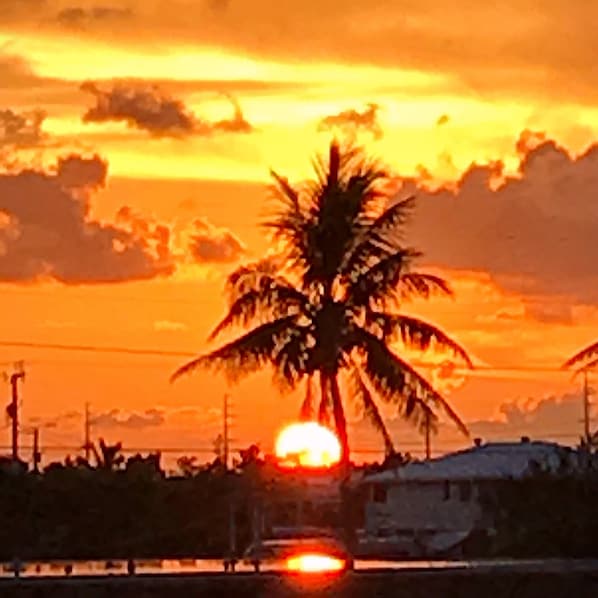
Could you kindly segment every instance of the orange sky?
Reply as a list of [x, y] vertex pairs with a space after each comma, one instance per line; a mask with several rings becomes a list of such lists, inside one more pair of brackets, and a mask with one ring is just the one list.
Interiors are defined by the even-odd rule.
[[[114, 0], [103, 3], [68, 0], [3, 0], [0, 33], [0, 230], [0, 340], [158, 349], [185, 353], [203, 349], [209, 328], [221, 314], [223, 277], [238, 261], [259, 255], [269, 247], [257, 225], [265, 210], [270, 166], [297, 180], [309, 173], [312, 154], [325, 148], [332, 135], [353, 135], [404, 177], [404, 193], [415, 191], [421, 200], [411, 238], [427, 254], [424, 264], [450, 278], [457, 298], [409, 306], [409, 311], [426, 317], [453, 333], [481, 363], [499, 370], [478, 372], [454, 384], [449, 396], [474, 432], [493, 437], [548, 434], [569, 441], [580, 431], [579, 385], [569, 375], [539, 371], [557, 367], [574, 351], [598, 336], [593, 231], [598, 224], [594, 199], [598, 186], [595, 66], [598, 43], [585, 25], [598, 16], [593, 3], [554, 0], [544, 3], [511, 0], [496, 6], [456, 0], [449, 13], [441, 1], [364, 2], [321, 0], [267, 2], [263, 0]], [[40, 425], [47, 444], [78, 444], [84, 402], [89, 401], [98, 417], [96, 433], [135, 446], [210, 446], [218, 428], [224, 381], [202, 374], [169, 386], [167, 377], [183, 358], [79, 352], [0, 346], [0, 361], [9, 372], [13, 361], [25, 359], [28, 377], [22, 391], [25, 425]], [[275, 431], [297, 413], [297, 397], [279, 400], [264, 374], [233, 390], [236, 416], [234, 435], [239, 446], [255, 441], [271, 448]], [[420, 450], [418, 435], [394, 423], [399, 449]], [[352, 432], [360, 448], [379, 446], [357, 421]], [[439, 449], [457, 446], [458, 440], [444, 429], [436, 442]], [[539, 368], [527, 373], [500, 370], [512, 366]]]

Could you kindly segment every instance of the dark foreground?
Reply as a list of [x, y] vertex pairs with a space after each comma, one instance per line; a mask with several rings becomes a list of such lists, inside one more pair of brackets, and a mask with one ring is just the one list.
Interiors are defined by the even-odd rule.
[[336, 596], [358, 598], [392, 597], [397, 598], [568, 598], [595, 598], [598, 594], [598, 570], [577, 569], [554, 571], [544, 571], [519, 569], [511, 571], [489, 569], [485, 570], [437, 571], [385, 571], [355, 572], [340, 578], [329, 578], [309, 576], [299, 577], [271, 574], [238, 574], [232, 575], [216, 574], [166, 575], [127, 577], [62, 578], [58, 579], [43, 578], [0, 581], [0, 596], [20, 598], [164, 598], [174, 596], [189, 598], [204, 596], [212, 598], [245, 597], [283, 598], [301, 596]]

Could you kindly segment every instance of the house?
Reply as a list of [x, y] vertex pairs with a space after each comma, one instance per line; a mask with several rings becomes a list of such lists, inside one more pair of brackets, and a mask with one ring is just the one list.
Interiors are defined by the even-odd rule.
[[540, 468], [550, 471], [557, 471], [564, 465], [579, 467], [579, 455], [573, 449], [549, 442], [533, 441], [523, 437], [520, 442], [500, 442], [483, 444], [479, 441], [471, 448], [426, 461], [416, 462], [367, 476], [362, 481], [366, 490], [365, 524], [360, 536], [359, 551], [365, 554], [418, 557], [446, 554], [458, 555], [465, 540], [477, 531], [491, 531], [491, 522], [486, 520], [480, 502], [481, 491], [497, 480], [521, 478]]

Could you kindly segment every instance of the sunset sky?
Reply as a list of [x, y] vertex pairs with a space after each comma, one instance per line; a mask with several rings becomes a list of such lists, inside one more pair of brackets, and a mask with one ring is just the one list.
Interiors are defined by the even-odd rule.
[[[409, 305], [405, 309], [439, 324], [466, 346], [481, 369], [448, 379], [436, 368], [421, 369], [441, 386], [476, 436], [516, 439], [524, 433], [573, 443], [581, 431], [580, 381], [555, 371], [573, 352], [598, 338], [598, 111], [598, 42], [590, 24], [598, 21], [598, 4], [581, 0], [510, 0], [492, 4], [466, 0], [442, 1], [234, 0], [0, 0], [0, 360], [9, 374], [15, 361], [24, 360], [27, 377], [22, 389], [24, 429], [40, 425], [43, 444], [80, 444], [84, 403], [92, 403], [95, 434], [133, 446], [209, 447], [219, 430], [225, 381], [202, 373], [170, 385], [167, 378], [188, 354], [206, 349], [206, 336], [223, 311], [223, 278], [235, 265], [265, 253], [270, 243], [258, 225], [268, 208], [268, 172], [271, 167], [297, 181], [310, 174], [310, 160], [335, 137], [353, 136], [402, 178], [401, 197], [414, 193], [419, 201], [408, 240], [426, 253], [420, 266], [448, 277], [456, 298]], [[233, 389], [235, 446], [256, 442], [271, 449], [276, 430], [298, 413], [298, 397], [278, 397], [266, 372]], [[10, 345], [16, 342], [157, 350], [181, 355], [88, 352]], [[422, 443], [414, 432], [395, 422], [397, 448], [417, 453]], [[357, 449], [381, 446], [360, 421], [352, 422], [352, 436]], [[463, 443], [453, 431], [442, 429], [434, 448], [446, 451]]]

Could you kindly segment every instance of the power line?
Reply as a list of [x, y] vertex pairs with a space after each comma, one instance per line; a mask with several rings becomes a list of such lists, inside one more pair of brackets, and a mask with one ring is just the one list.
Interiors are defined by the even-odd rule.
[[[103, 301], [124, 302], [144, 303], [193, 305], [197, 306], [201, 303], [202, 295], [198, 293], [198, 299], [166, 298], [157, 298], [125, 296], [103, 295], [98, 296], [93, 294], [93, 298]], [[2, 288], [3, 295], [27, 296], [34, 297], [55, 297], [54, 292], [50, 290], [29, 291], [25, 290], [15, 290]], [[86, 295], [79, 293], [73, 293], [67, 290], [67, 296], [72, 299], [78, 299], [82, 301], [89, 301], [90, 297], [93, 293], [93, 291]]]
[[46, 343], [19, 341], [0, 341], [0, 346], [7, 347], [16, 347], [25, 348], [83, 352], [112, 353], [151, 356], [193, 357], [198, 354], [187, 351], [174, 351], [166, 350], [108, 346], [64, 344], [58, 343]]
[[[118, 346], [86, 345], [34, 342], [11, 340], [0, 340], [0, 347], [12, 347], [80, 352], [126, 354], [144, 356], [171, 357], [195, 357], [197, 352], [181, 350], [169, 350], [150, 348], [141, 348]], [[505, 365], [501, 366], [477, 365], [474, 369], [458, 366], [451, 369], [454, 373], [474, 375], [478, 372], [512, 372], [535, 373], [550, 373], [571, 374], [571, 371], [555, 366], [535, 366]], [[414, 359], [411, 363], [416, 367], [431, 369], [441, 369], [445, 364], [436, 362], [428, 362]]]

